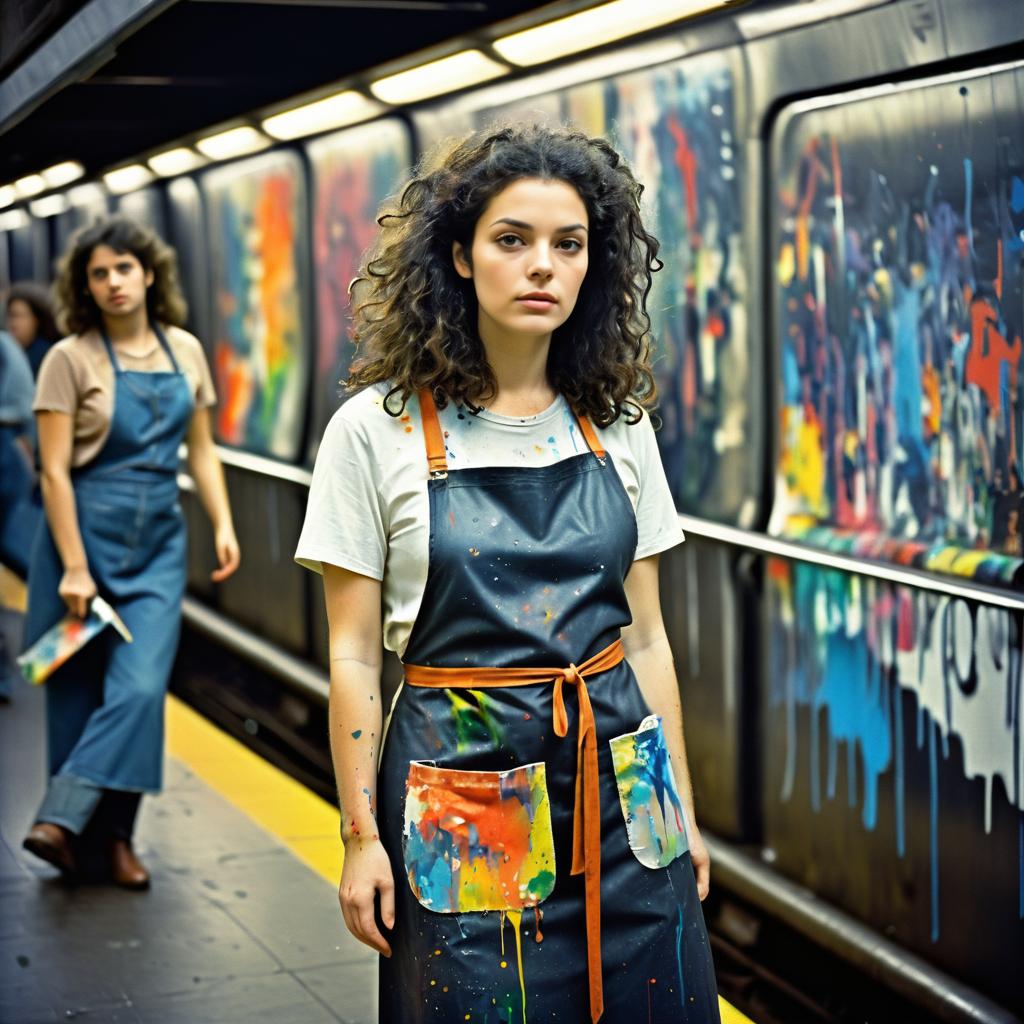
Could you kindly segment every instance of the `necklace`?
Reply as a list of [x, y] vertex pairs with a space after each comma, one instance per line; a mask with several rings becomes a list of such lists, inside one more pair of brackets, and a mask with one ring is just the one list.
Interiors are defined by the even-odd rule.
[[127, 348], [117, 348], [118, 353], [124, 356], [135, 359], [144, 359], [153, 355], [160, 347], [159, 340], [155, 340], [146, 350], [138, 351]]

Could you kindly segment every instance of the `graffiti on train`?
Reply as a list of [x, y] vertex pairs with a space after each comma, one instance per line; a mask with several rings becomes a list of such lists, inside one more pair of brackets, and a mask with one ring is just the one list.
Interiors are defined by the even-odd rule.
[[[941, 916], [939, 869], [942, 802], [938, 760], [950, 758], [949, 737], [956, 735], [962, 747], [964, 777], [984, 780], [984, 800], [968, 830], [980, 841], [992, 841], [993, 800], [1003, 800], [1024, 813], [1024, 728], [1021, 721], [1023, 624], [1019, 613], [819, 567], [773, 559], [768, 564], [772, 617], [772, 704], [785, 709], [785, 759], [778, 799], [791, 801], [798, 772], [809, 770], [809, 798], [814, 812], [836, 797], [837, 756], [843, 747], [850, 764], [847, 774], [851, 807], [857, 803], [856, 784], [860, 780], [859, 813], [863, 828], [873, 831], [878, 823], [880, 785], [892, 785], [893, 834], [901, 859], [912, 844], [928, 846], [932, 941], [939, 940]], [[908, 836], [907, 781], [912, 759], [927, 760], [929, 834]], [[796, 710], [810, 708], [809, 750], [800, 750]], [[915, 699], [917, 722], [905, 723], [901, 691], [909, 691]], [[1021, 914], [1024, 918], [1024, 861], [1020, 876]], [[956, 843], [960, 854], [966, 856], [962, 836]]]
[[292, 460], [297, 453], [303, 423], [306, 374], [300, 255], [307, 250], [303, 179], [297, 159], [292, 154], [278, 154], [210, 172], [202, 180], [209, 207], [213, 251], [214, 323], [214, 370], [219, 398], [215, 424], [218, 440], [256, 452]]
[[746, 294], [738, 180], [742, 173], [737, 142], [733, 76], [724, 57], [717, 55], [668, 64], [654, 69], [560, 90], [480, 113], [480, 124], [505, 115], [544, 117], [570, 123], [591, 134], [608, 136], [627, 158], [643, 188], [644, 223], [659, 238], [664, 269], [656, 275], [649, 302], [662, 427], [657, 436], [669, 481], [679, 509], [713, 519], [735, 520], [749, 489], [750, 469], [757, 454], [750, 443], [749, 370]]
[[[1024, 181], [996, 144], [1001, 115], [992, 98], [1000, 93], [994, 81], [936, 86], [797, 114], [784, 133], [779, 165], [775, 281], [781, 356], [781, 446], [774, 530], [792, 534], [812, 523], [841, 531], [873, 532], [921, 546], [914, 564], [924, 564], [935, 543], [1006, 555], [998, 575], [1007, 581], [1022, 567], [1024, 517], [1022, 258], [1024, 254]], [[951, 564], [945, 570], [976, 576], [977, 562]]]
[[351, 326], [348, 285], [356, 276], [362, 254], [374, 240], [378, 229], [376, 215], [382, 201], [399, 187], [412, 159], [408, 133], [397, 121], [381, 121], [372, 125], [337, 133], [310, 144], [308, 152], [313, 171], [314, 195], [313, 265], [317, 308], [316, 380], [319, 391], [314, 395], [315, 413], [313, 436], [319, 440], [330, 417], [345, 397], [339, 382], [346, 377], [355, 351], [348, 334]]

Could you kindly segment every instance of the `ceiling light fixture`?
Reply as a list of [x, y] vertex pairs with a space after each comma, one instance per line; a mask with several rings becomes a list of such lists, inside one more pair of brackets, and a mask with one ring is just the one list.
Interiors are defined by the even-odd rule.
[[197, 149], [212, 160], [225, 160], [259, 151], [270, 145], [270, 140], [256, 129], [250, 126], [242, 126], [217, 133], [199, 140], [195, 144]]
[[262, 121], [262, 128], [266, 133], [279, 140], [289, 140], [319, 133], [342, 127], [370, 118], [382, 111], [381, 105], [354, 90], [347, 90], [337, 94], [273, 115]]
[[92, 182], [80, 185], [68, 190], [66, 195], [70, 205], [77, 207], [98, 205], [106, 206], [106, 194], [100, 184]]
[[124, 194], [141, 188], [153, 181], [154, 176], [147, 167], [141, 164], [131, 164], [103, 174], [103, 180], [109, 190], [116, 194]]
[[614, 0], [608, 3], [494, 40], [493, 47], [505, 60], [520, 66], [531, 66], [554, 60], [567, 55], [594, 48], [683, 19], [710, 12], [726, 5], [726, 0], [646, 0], [642, 4], [632, 0]]
[[49, 188], [60, 188], [84, 176], [85, 170], [82, 164], [76, 161], [66, 161], [50, 167], [42, 171], [41, 175]]
[[0, 231], [13, 231], [21, 228], [29, 224], [29, 218], [26, 212], [22, 208], [17, 208], [0, 214]]
[[18, 196], [16, 188], [12, 185], [0, 186], [0, 210], [13, 204], [17, 200]]
[[493, 60], [478, 50], [466, 50], [377, 80], [370, 85], [370, 90], [378, 99], [391, 104], [407, 104], [464, 88], [500, 77], [508, 73], [511, 69]]
[[15, 181], [14, 186], [20, 197], [27, 198], [38, 194], [46, 190], [47, 184], [41, 175], [37, 174], [30, 174]]
[[204, 165], [207, 160], [190, 147], [176, 147], [150, 157], [147, 162], [149, 167], [160, 177], [173, 177], [190, 171]]
[[66, 196], [62, 193], [56, 193], [30, 202], [29, 207], [33, 217], [44, 218], [57, 215], [66, 211], [69, 205]]

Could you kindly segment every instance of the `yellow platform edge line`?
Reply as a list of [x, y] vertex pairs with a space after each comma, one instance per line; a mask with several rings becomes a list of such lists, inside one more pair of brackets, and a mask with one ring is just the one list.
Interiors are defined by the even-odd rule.
[[[167, 753], [285, 846], [297, 858], [335, 887], [340, 878], [344, 849], [339, 837], [340, 815], [337, 809], [217, 727], [178, 699], [169, 695], [166, 704]], [[720, 998], [722, 1024], [754, 1024], [747, 1017]]]

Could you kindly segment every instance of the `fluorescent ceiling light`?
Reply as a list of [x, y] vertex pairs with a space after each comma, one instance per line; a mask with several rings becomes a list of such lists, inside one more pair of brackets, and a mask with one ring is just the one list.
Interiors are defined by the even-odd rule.
[[66, 161], [46, 169], [41, 172], [42, 177], [50, 188], [57, 188], [67, 185], [85, 175], [85, 168], [76, 161]]
[[103, 175], [103, 180], [110, 191], [116, 194], [124, 194], [141, 188], [148, 184], [154, 179], [154, 175], [143, 164], [132, 164], [111, 171]]
[[162, 177], [171, 177], [185, 173], [205, 164], [206, 160], [192, 149], [187, 147], [177, 147], [152, 156], [147, 162], [150, 168], [158, 175]]
[[406, 104], [463, 88], [499, 77], [509, 72], [509, 68], [492, 60], [478, 50], [468, 50], [383, 78], [371, 84], [370, 89], [376, 97], [390, 104]]
[[87, 183], [68, 190], [66, 195], [70, 205], [78, 207], [83, 206], [106, 205], [106, 194], [100, 185], [96, 183]]
[[38, 194], [46, 190], [47, 184], [41, 175], [37, 174], [31, 174], [15, 181], [14, 186], [21, 197], [27, 198]]
[[725, 0], [615, 0], [609, 3], [500, 38], [493, 43], [493, 48], [505, 59], [520, 66], [530, 66], [554, 60], [563, 56], [599, 46], [725, 6]]
[[30, 219], [23, 209], [19, 208], [0, 214], [0, 230], [5, 231], [13, 231], [28, 225]]
[[235, 128], [209, 136], [196, 142], [196, 147], [206, 156], [214, 160], [223, 160], [255, 152], [263, 149], [270, 145], [270, 140], [255, 128], [247, 126]]
[[38, 218], [44, 218], [60, 214], [68, 210], [68, 202], [65, 195], [61, 193], [56, 193], [30, 202], [29, 205], [32, 215]]
[[18, 197], [17, 189], [12, 185], [0, 186], [0, 209], [4, 208], [13, 204]]
[[342, 92], [272, 116], [262, 121], [262, 129], [276, 139], [289, 140], [338, 128], [369, 118], [380, 112], [381, 106], [353, 89]]

